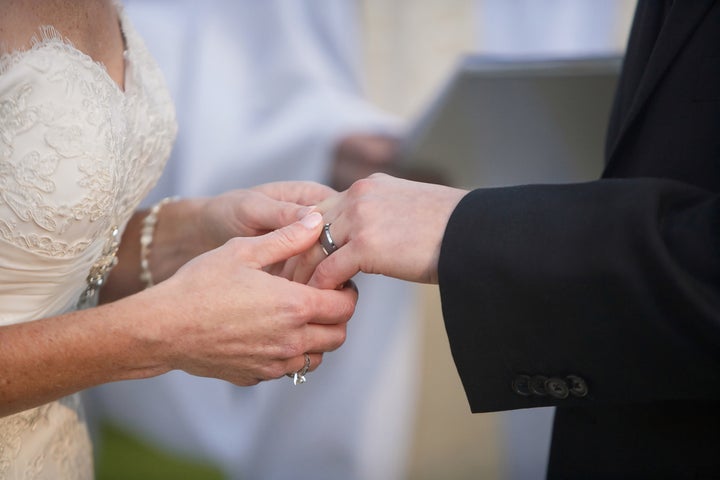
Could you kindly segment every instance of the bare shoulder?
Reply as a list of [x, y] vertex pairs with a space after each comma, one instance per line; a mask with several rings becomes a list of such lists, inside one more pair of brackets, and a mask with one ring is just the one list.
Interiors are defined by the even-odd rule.
[[94, 59], [106, 65], [111, 76], [122, 86], [123, 58], [124, 43], [120, 26], [117, 9], [112, 0], [0, 0], [0, 46], [3, 51], [21, 51], [29, 48], [44, 26], [51, 26], [76, 47]]
[[112, 48], [112, 38], [121, 37], [118, 22], [117, 11], [111, 0], [0, 0], [0, 42], [7, 50], [22, 50], [28, 48], [43, 26], [52, 26], [68, 39], [78, 48], [93, 56], [102, 55], [104, 49]]
[[29, 47], [33, 37], [37, 36], [41, 26], [52, 25], [59, 28], [66, 27], [72, 17], [76, 14], [81, 1], [76, 4], [68, 0], [0, 0], [2, 15], [0, 15], [0, 41], [7, 50], [23, 50]]

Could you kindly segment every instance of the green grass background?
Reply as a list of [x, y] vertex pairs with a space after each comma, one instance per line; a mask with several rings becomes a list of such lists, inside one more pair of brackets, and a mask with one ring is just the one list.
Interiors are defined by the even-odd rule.
[[124, 432], [120, 429], [110, 424], [102, 424], [100, 431], [100, 441], [95, 462], [96, 480], [224, 480], [222, 473], [216, 468], [209, 464], [193, 459], [189, 459], [167, 453]]

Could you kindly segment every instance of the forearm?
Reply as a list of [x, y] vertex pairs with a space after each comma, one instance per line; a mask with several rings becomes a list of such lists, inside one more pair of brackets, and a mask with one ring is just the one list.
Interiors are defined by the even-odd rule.
[[[192, 220], [200, 217], [198, 213], [204, 202], [201, 198], [171, 202], [163, 206], [158, 215], [148, 256], [148, 260], [153, 281], [157, 283], [168, 278], [190, 259], [218, 245], [202, 244], [201, 236], [197, 235], [199, 228]], [[123, 235], [118, 256], [118, 263], [111, 272], [106, 283], [101, 292], [101, 303], [113, 301], [144, 289], [147, 285], [140, 279], [141, 252], [140, 241], [143, 222], [150, 210], [137, 211], [127, 225]]]
[[344, 341], [347, 322], [353, 312], [357, 297], [353, 290], [319, 290], [268, 274], [262, 268], [298, 255], [316, 244], [323, 218], [314, 212], [299, 221], [258, 238], [237, 238], [190, 261], [164, 282], [123, 299], [99, 307], [27, 323], [0, 327], [0, 416], [23, 410], [101, 383], [154, 376], [178, 368], [191, 374], [225, 379], [239, 385], [250, 385], [300, 370], [310, 357], [313, 370], [319, 365], [323, 353], [338, 348]]
[[153, 328], [153, 318], [159, 314], [148, 299], [141, 294], [124, 300], [100, 307], [21, 324], [0, 327], [0, 417], [40, 405], [83, 389], [103, 383], [128, 379], [145, 378], [169, 371], [159, 327]]
[[[440, 286], [445, 322], [455, 360], [474, 412], [555, 405], [582, 406], [595, 402], [609, 403], [720, 398], [718, 308], [720, 301], [716, 280], [720, 257], [716, 248], [718, 200], [714, 194], [686, 185], [661, 180], [641, 179], [633, 180], [604, 180], [578, 185], [530, 186], [473, 191], [459, 204], [446, 228], [439, 264]], [[559, 400], [550, 395], [521, 395], [512, 391], [511, 383], [521, 375], [561, 377], [572, 374], [586, 379], [591, 393], [581, 399], [573, 396]], [[673, 388], [664, 388], [666, 378], [673, 378]]]

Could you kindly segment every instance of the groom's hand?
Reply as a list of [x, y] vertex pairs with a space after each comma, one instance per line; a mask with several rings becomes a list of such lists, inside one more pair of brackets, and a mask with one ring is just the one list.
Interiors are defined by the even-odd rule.
[[467, 191], [439, 185], [414, 182], [380, 174], [376, 174], [356, 182], [346, 191], [319, 204], [317, 208], [323, 215], [324, 223], [330, 223], [329, 233], [337, 249], [327, 257], [318, 245], [304, 255], [305, 273], [312, 269], [309, 285], [321, 288], [335, 288], [359, 272], [379, 274], [416, 282], [437, 283], [437, 267], [442, 238], [451, 213]]

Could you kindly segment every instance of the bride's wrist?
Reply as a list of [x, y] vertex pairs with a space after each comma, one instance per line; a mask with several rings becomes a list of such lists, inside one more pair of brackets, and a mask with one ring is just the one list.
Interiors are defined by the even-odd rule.
[[177, 201], [179, 197], [166, 197], [151, 207], [141, 222], [140, 237], [140, 271], [139, 278], [146, 289], [153, 286], [155, 282], [149, 263], [149, 258], [155, 235], [156, 228], [159, 218], [160, 212], [164, 206], [171, 202]]
[[143, 222], [143, 227], [140, 233], [140, 278], [145, 288], [168, 278], [176, 272], [185, 263], [208, 249], [202, 242], [202, 230], [199, 225], [199, 219], [206, 199], [187, 199], [167, 198], [158, 203], [148, 213]]

